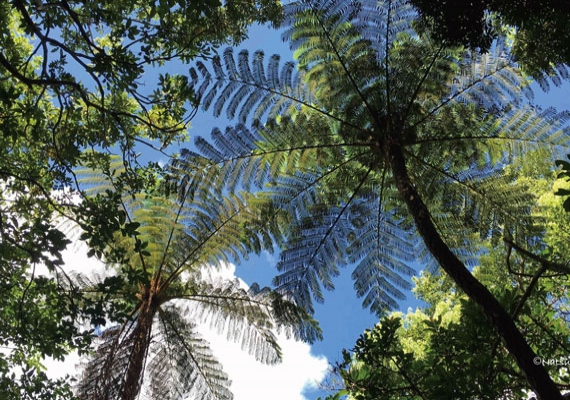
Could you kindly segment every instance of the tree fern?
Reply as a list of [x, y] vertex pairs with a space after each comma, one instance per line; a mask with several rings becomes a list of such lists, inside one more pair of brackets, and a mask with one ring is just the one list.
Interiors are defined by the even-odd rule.
[[[161, 192], [121, 196], [119, 203], [124, 215], [124, 224], [136, 224], [136, 231], [126, 231], [122, 228], [106, 246], [102, 261], [112, 262], [117, 277], [123, 277], [120, 291], [108, 297], [107, 307], [112, 310], [115, 302], [128, 298], [131, 302], [130, 314], [115, 327], [104, 332], [92, 357], [88, 362], [77, 390], [80, 398], [101, 399], [169, 398], [182, 399], [190, 393], [204, 399], [231, 399], [228, 378], [219, 362], [213, 357], [207, 341], [199, 336], [195, 328], [196, 323], [208, 324], [252, 354], [262, 363], [276, 363], [282, 356], [273, 331], [284, 330], [298, 338], [312, 341], [320, 338], [320, 332], [309, 315], [268, 289], [260, 291], [256, 286], [249, 291], [242, 289], [237, 281], [209, 278], [206, 271], [223, 266], [225, 262], [246, 257], [249, 252], [264, 248], [271, 242], [268, 238], [269, 232], [253, 218], [250, 204], [255, 202], [251, 194], [228, 193], [225, 197], [219, 188], [210, 185], [203, 179], [205, 171], [188, 178], [183, 192], [174, 197], [165, 197]], [[78, 170], [76, 174], [81, 182], [91, 183], [88, 193], [95, 197], [101, 190], [110, 191], [121, 173], [121, 164], [111, 163], [108, 171]], [[85, 290], [95, 293], [103, 287], [97, 283], [80, 277], [74, 281]], [[123, 253], [121, 258], [108, 259], [107, 254]]]
[[[196, 63], [196, 67], [190, 69], [191, 80], [190, 85], [195, 87], [196, 95], [203, 107], [208, 108], [213, 105], [217, 117], [226, 107], [226, 116], [233, 118], [235, 114], [235, 110], [242, 101], [249, 106], [243, 110], [249, 110], [256, 108], [255, 117], [260, 118], [266, 114], [277, 115], [285, 110], [290, 103], [289, 98], [307, 97], [307, 101], [310, 101], [310, 93], [305, 90], [302, 75], [297, 72], [293, 63], [287, 63], [279, 70], [279, 55], [273, 55], [267, 67], [267, 79], [262, 70], [263, 52], [258, 52], [254, 54], [255, 61], [250, 69], [249, 60], [249, 54], [245, 49], [239, 53], [237, 63], [234, 58], [232, 48], [225, 50], [223, 58], [215, 57], [212, 62], [213, 72], [209, 70], [205, 64], [201, 62]], [[239, 119], [245, 122], [247, 115], [240, 111]]]
[[[210, 67], [198, 63], [193, 83], [205, 109], [212, 108], [216, 116], [224, 112], [251, 126], [246, 130], [243, 125], [216, 133], [213, 145], [200, 138], [196, 147], [218, 167], [211, 166], [218, 183], [231, 183], [228, 189], [257, 186], [276, 209], [287, 213], [287, 237], [279, 264], [281, 274], [275, 280], [277, 288], [311, 311], [311, 299], [322, 300], [322, 288], [331, 289], [340, 266], [356, 263], [353, 275], [357, 293], [376, 311], [395, 307], [409, 285], [404, 275], [413, 273], [414, 258], [428, 267], [438, 263], [483, 310], [529, 377], [531, 386], [548, 398], [560, 397], [544, 369], [531, 363], [533, 354], [512, 321], [493, 296], [472, 277], [464, 265], [472, 265], [480, 254], [477, 237], [499, 236], [506, 231], [521, 238], [537, 234], [528, 210], [531, 194], [519, 187], [512, 193], [516, 176], [503, 173], [505, 166], [531, 148], [548, 146], [554, 151], [569, 144], [568, 115], [538, 109], [527, 104], [533, 93], [509, 54], [508, 42], [500, 37], [486, 54], [441, 46], [414, 24], [415, 12], [405, 1], [298, 1], [287, 6], [284, 37], [290, 42], [298, 62], [296, 70], [288, 62], [279, 76], [275, 57], [266, 65], [273, 79], [266, 79], [259, 52], [249, 62], [243, 52], [235, 60], [230, 49]], [[189, 154], [185, 162], [176, 163], [180, 171], [193, 168], [199, 157]]]

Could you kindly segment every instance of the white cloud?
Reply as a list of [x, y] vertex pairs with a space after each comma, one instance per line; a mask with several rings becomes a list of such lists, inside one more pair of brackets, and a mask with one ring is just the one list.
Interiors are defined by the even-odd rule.
[[225, 370], [232, 381], [231, 389], [235, 400], [265, 400], [270, 398], [276, 400], [304, 400], [303, 391], [306, 389], [315, 388], [325, 377], [329, 363], [324, 356], [315, 356], [310, 353], [310, 348], [308, 344], [292, 340], [279, 335], [279, 342], [283, 351], [283, 359], [281, 363], [274, 365], [264, 365], [256, 362], [254, 358], [244, 353], [237, 344], [221, 340], [210, 340], [213, 345], [215, 355], [223, 362]]
[[79, 368], [80, 358], [77, 352], [73, 352], [66, 357], [64, 361], [57, 361], [50, 358], [43, 361], [43, 363], [46, 368], [46, 373], [49, 378], [56, 379], [62, 378], [68, 375], [74, 377], [79, 371], [76, 369]]

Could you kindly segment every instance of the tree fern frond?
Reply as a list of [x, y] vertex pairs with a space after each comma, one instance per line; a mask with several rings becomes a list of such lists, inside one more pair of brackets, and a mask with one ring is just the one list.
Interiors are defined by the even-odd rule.
[[514, 102], [518, 103], [526, 99], [531, 99], [533, 95], [532, 91], [520, 72], [509, 58], [508, 51], [504, 38], [499, 38], [493, 45], [488, 53], [483, 54], [472, 51], [466, 54], [460, 62], [461, 71], [459, 76], [451, 79], [458, 85], [452, 83], [450, 95], [463, 102], [473, 102], [489, 109], [496, 107], [500, 109]]
[[[364, 297], [363, 307], [370, 307], [371, 311], [379, 313], [391, 309], [398, 308], [396, 303], [405, 299], [405, 294], [399, 289], [411, 290], [411, 284], [406, 280], [402, 279], [400, 273], [394, 272], [400, 266], [406, 269], [411, 269], [407, 265], [400, 262], [394, 262], [394, 258], [382, 252], [375, 252], [368, 255], [357, 264], [352, 273], [355, 291], [359, 297]], [[380, 297], [379, 293], [384, 293]]]
[[274, 321], [271, 315], [271, 304], [261, 296], [255, 296], [241, 288], [237, 280], [224, 280], [218, 279], [213, 281], [201, 280], [191, 287], [189, 292], [183, 295], [183, 299], [192, 300], [192, 304], [187, 306], [185, 312], [208, 324], [220, 334], [224, 334], [228, 340], [240, 343], [243, 350], [255, 356], [258, 361], [271, 364], [278, 362], [281, 358], [281, 350], [272, 331], [275, 327]]
[[187, 310], [190, 314], [209, 324], [221, 334], [225, 334], [227, 339], [233, 341], [241, 343], [242, 349], [255, 356], [257, 360], [266, 363], [274, 363], [280, 360], [281, 354], [273, 332], [284, 332], [288, 335], [292, 335], [299, 339], [313, 341], [320, 337], [320, 330], [314, 321], [298, 307], [279, 296], [267, 288], [260, 289], [257, 285], [253, 285], [248, 291], [244, 290], [238, 280], [223, 280], [219, 278], [214, 278], [203, 271], [201, 280], [193, 280], [190, 286], [181, 288], [180, 294], [172, 294], [176, 298], [183, 298], [194, 302]]
[[230, 383], [227, 374], [223, 372], [221, 365], [213, 355], [208, 342], [201, 338], [194, 325], [182, 318], [180, 311], [172, 306], [162, 308], [159, 312], [159, 322], [152, 349], [152, 353], [147, 368], [150, 379], [147, 391], [150, 399], [182, 400], [190, 394], [202, 399], [213, 400], [232, 399], [233, 395], [229, 389]]
[[115, 186], [110, 178], [111, 177], [118, 178], [123, 173], [125, 173], [125, 168], [124, 161], [118, 156], [108, 158], [105, 170], [98, 169], [94, 169], [87, 167], [79, 168], [74, 171], [78, 182], [88, 196], [91, 196], [103, 193], [106, 191], [115, 191]]
[[287, 248], [281, 254], [277, 269], [282, 273], [273, 279], [278, 291], [292, 297], [297, 304], [308, 309], [312, 309], [310, 298], [301, 299], [296, 296], [297, 289], [296, 285], [306, 281], [306, 288], [310, 290], [314, 298], [318, 303], [323, 301], [321, 286], [331, 291], [334, 287], [332, 279], [339, 274], [338, 267], [346, 264], [345, 257], [343, 250], [348, 227], [342, 209], [329, 209], [325, 207], [318, 207], [311, 210], [310, 216], [302, 220], [302, 224], [294, 228], [298, 230], [296, 239], [287, 243]]
[[[333, 31], [337, 26], [350, 24], [356, 28], [364, 38], [370, 41], [380, 60], [385, 57], [386, 43], [392, 43], [399, 33], [412, 31], [411, 23], [416, 15], [415, 10], [406, 1], [360, 1], [344, 2], [325, 0], [327, 1], [301, 1], [290, 3], [285, 8], [286, 18], [283, 25], [288, 27], [283, 36], [284, 40], [291, 42], [294, 50], [304, 39], [299, 36], [297, 28], [312, 21], [316, 27], [321, 30], [321, 36], [326, 31]], [[390, 13], [385, 12], [390, 7]], [[385, 34], [389, 28], [389, 35]]]
[[[339, 142], [339, 138], [332, 135], [333, 129], [327, 129], [331, 121], [313, 112], [311, 117], [300, 116], [294, 121], [282, 118], [279, 122], [269, 120], [264, 126], [256, 126], [250, 129], [241, 124], [226, 129], [224, 133], [214, 128], [212, 134], [214, 144], [200, 137], [196, 138], [196, 145], [203, 157], [186, 150], [182, 151], [180, 159], [172, 164], [173, 173], [186, 177], [198, 169], [209, 169], [210, 173], [206, 178], [211, 182], [231, 190], [241, 187], [247, 190], [253, 187], [260, 189], [267, 183], [275, 180], [282, 173], [291, 174], [308, 169], [317, 158], [325, 160], [332, 144]], [[208, 166], [202, 162], [208, 159]], [[340, 149], [341, 143], [336, 144]], [[217, 168], [212, 166], [218, 164]]]
[[236, 63], [232, 48], [225, 49], [223, 58], [215, 57], [212, 62], [213, 75], [203, 62], [198, 62], [195, 67], [191, 68], [191, 75], [197, 77], [189, 83], [195, 91], [202, 107], [206, 109], [213, 107], [215, 116], [219, 116], [225, 108], [228, 118], [233, 118], [237, 110], [244, 101], [246, 106], [242, 106], [239, 115], [239, 122], [244, 123], [249, 115], [255, 114], [256, 120], [267, 114], [276, 116], [290, 106], [298, 107], [302, 104], [311, 104], [311, 94], [309, 88], [305, 87], [303, 79], [298, 76], [302, 72], [294, 72], [294, 64], [285, 64], [278, 75], [278, 57], [273, 55], [268, 65], [270, 79], [266, 79], [265, 74], [261, 73], [263, 64], [261, 52], [254, 53], [251, 68], [249, 54], [246, 50], [239, 52]]
[[382, 68], [378, 64], [370, 46], [370, 42], [362, 37], [354, 25], [350, 23], [351, 16], [358, 14], [358, 3], [352, 2], [340, 8], [336, 2], [303, 2], [303, 8], [295, 8], [295, 19], [290, 28], [294, 33], [287, 34], [293, 40], [292, 44], [301, 69], [305, 69], [309, 72], [305, 79], [310, 82], [316, 89], [315, 95], [322, 100], [338, 98], [344, 96], [356, 97], [360, 103], [364, 103], [365, 108], [372, 110], [370, 101], [363, 93], [365, 87], [369, 86], [373, 79], [374, 72]]
[[495, 128], [497, 133], [495, 136], [509, 140], [510, 144], [507, 150], [511, 152], [513, 158], [524, 151], [541, 146], [548, 146], [554, 149], [561, 146], [568, 146], [570, 143], [570, 127], [569, 122], [570, 114], [568, 111], [558, 112], [554, 109], [550, 108], [545, 110], [540, 110], [530, 106], [523, 107], [518, 111], [514, 111], [506, 113], [505, 117], [499, 120]]
[[248, 253], [252, 251], [261, 251], [265, 247], [263, 237], [273, 233], [268, 230], [270, 226], [260, 221], [254, 211], [247, 204], [253, 204], [255, 196], [247, 193], [229, 194], [225, 197], [217, 199], [213, 197], [195, 200], [192, 206], [180, 221], [185, 225], [184, 234], [181, 238], [180, 245], [187, 249], [185, 259], [199, 266], [208, 265], [219, 265], [223, 262], [247, 257]]
[[406, 221], [390, 212], [375, 210], [370, 210], [375, 206], [364, 205], [364, 210], [359, 210], [363, 217], [357, 221], [356, 216], [351, 215], [353, 229], [350, 235], [351, 240], [346, 252], [349, 254], [348, 262], [353, 263], [371, 254], [379, 252], [384, 254], [386, 257], [393, 258], [394, 267], [397, 272], [407, 275], [412, 275], [415, 271], [404, 263], [412, 263], [415, 259], [415, 245], [417, 241], [413, 227]]
[[[253, 195], [246, 193], [229, 193], [225, 196], [221, 195], [222, 185], [212, 185], [212, 179], [220, 172], [204, 163], [195, 164], [190, 167], [186, 163], [184, 186], [180, 198], [166, 198], [149, 194], [125, 196], [122, 201], [122, 206], [129, 221], [135, 221], [138, 225], [135, 237], [117, 234], [116, 239], [112, 245], [130, 254], [131, 267], [143, 267], [141, 263], [154, 266], [151, 270], [166, 268], [171, 273], [182, 270], [193, 264], [195, 269], [205, 264], [218, 265], [223, 262], [247, 257], [250, 251], [261, 251], [268, 243], [267, 238], [276, 232], [267, 231], [269, 225], [262, 224], [247, 203], [253, 199]], [[94, 193], [115, 188], [112, 173], [105, 173], [91, 189]], [[225, 151], [238, 152], [250, 144], [242, 139], [235, 148], [227, 147]], [[238, 184], [242, 169], [236, 168], [234, 173], [229, 175], [229, 180], [234, 179]], [[163, 261], [176, 254], [178, 259], [177, 263]], [[80, 172], [87, 179], [98, 172]], [[144, 254], [137, 250], [142, 242], [145, 246]], [[170, 258], [171, 262], [177, 258]]]
[[[446, 243], [466, 265], [475, 265], [482, 251], [480, 238], [498, 238], [504, 232], [537, 232], [536, 223], [540, 222], [530, 213], [534, 200], [532, 194], [527, 188], [516, 184], [516, 176], [506, 174], [503, 165], [495, 166], [491, 163], [479, 165], [473, 164], [468, 168], [454, 170], [450, 164], [437, 166], [427, 157], [421, 160], [410, 156], [409, 163], [414, 181], [431, 182], [430, 185], [421, 185], [422, 194], [432, 200], [432, 217]], [[456, 155], [459, 158], [468, 159], [464, 155]], [[463, 235], [456, 234], [463, 231]]]
[[[405, 275], [410, 276], [416, 273], [415, 269], [410, 265], [416, 261], [415, 246], [416, 238], [414, 229], [404, 220], [396, 215], [394, 211], [384, 211], [386, 206], [381, 201], [379, 206], [370, 196], [362, 196], [361, 200], [352, 205], [350, 217], [354, 231], [349, 235], [350, 243], [347, 248], [348, 260], [351, 264], [355, 264], [352, 275], [356, 292], [359, 297], [365, 297], [363, 307], [370, 307], [371, 311], [379, 313], [392, 308], [402, 298], [403, 294], [400, 289], [411, 289], [410, 282], [401, 277]], [[382, 192], [382, 197], [389, 197], [388, 192], [391, 188], [383, 187]]]
[[123, 390], [127, 372], [131, 359], [135, 342], [133, 334], [135, 331], [135, 327], [133, 323], [128, 323], [124, 326], [113, 326], [103, 331], [101, 335], [96, 341], [96, 347], [92, 356], [84, 366], [79, 383], [76, 389], [79, 399], [102, 400], [119, 398]]
[[533, 76], [534, 80], [540, 87], [544, 92], [548, 92], [551, 87], [550, 82], [556, 87], [562, 86], [563, 81], [570, 80], [570, 74], [568, 66], [563, 64], [558, 64], [545, 71], [538, 73]]
[[[562, 146], [568, 146], [570, 138], [570, 131], [568, 123], [569, 115], [565, 112], [559, 113], [552, 109], [542, 111], [530, 106], [524, 106], [505, 113], [500, 117], [489, 118], [481, 115], [482, 121], [470, 120], [465, 117], [465, 112], [457, 107], [447, 107], [439, 111], [439, 116], [423, 126], [417, 141], [414, 145], [414, 154], [433, 154], [433, 150], [437, 149], [440, 155], [447, 155], [451, 167], [456, 171], [468, 169], [475, 165], [481, 166], [488, 163], [501, 167], [507, 163], [531, 150], [542, 147], [548, 147], [553, 153], [557, 153]], [[480, 122], [487, 120], [484, 124]]]
[[[418, 260], [422, 268], [434, 269], [438, 263], [418, 237], [419, 231], [427, 241], [444, 238], [447, 258], [439, 256], [439, 262], [453, 260], [455, 266], [473, 265], [481, 254], [479, 238], [519, 229], [532, 236], [536, 228], [530, 218], [528, 190], [517, 190], [515, 176], [505, 168], [515, 157], [545, 142], [551, 149], [568, 144], [567, 115], [523, 106], [533, 96], [526, 80], [513, 61], [506, 41], [501, 37], [486, 55], [438, 45], [426, 31], [414, 31], [415, 11], [404, 1], [297, 1], [286, 6], [285, 39], [289, 40], [298, 60], [297, 70], [289, 63], [286, 72], [279, 72], [279, 60], [275, 57], [264, 63], [261, 52], [250, 58], [228, 52], [208, 68], [215, 72], [196, 81], [199, 88], [204, 79], [210, 79], [203, 94], [207, 104], [215, 104], [216, 112], [226, 111], [245, 122], [255, 116], [249, 131], [241, 126], [215, 133], [214, 143], [200, 139], [201, 154], [211, 158], [209, 173], [228, 190], [258, 188], [264, 193], [255, 199], [271, 204], [269, 216], [286, 220], [287, 229], [275, 284], [279, 294], [312, 312], [312, 301], [323, 301], [323, 290], [331, 288], [340, 268], [350, 262], [356, 264], [353, 276], [357, 292], [377, 313], [396, 306], [409, 284], [405, 276], [413, 274], [412, 262]], [[412, 220], [430, 227], [431, 237], [412, 227]], [[417, 207], [422, 198], [427, 207], [419, 217]], [[219, 86], [209, 77], [217, 74]]]

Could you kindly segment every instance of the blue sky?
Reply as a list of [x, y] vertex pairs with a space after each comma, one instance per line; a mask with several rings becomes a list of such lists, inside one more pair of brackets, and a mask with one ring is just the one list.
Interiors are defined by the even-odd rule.
[[548, 92], [544, 92], [536, 85], [532, 85], [535, 94], [534, 103], [541, 106], [546, 107], [554, 107], [560, 111], [566, 110], [570, 110], [570, 83], [566, 82], [561, 86], [551, 88]]

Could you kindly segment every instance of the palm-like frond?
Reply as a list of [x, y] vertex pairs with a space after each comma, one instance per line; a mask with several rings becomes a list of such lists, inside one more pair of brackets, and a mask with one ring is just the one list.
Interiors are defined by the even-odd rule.
[[[145, 354], [144, 368], [145, 374], [140, 374], [138, 385], [143, 388], [137, 398], [159, 399], [164, 398], [181, 400], [190, 393], [205, 399], [231, 399], [232, 395], [229, 389], [230, 382], [221, 365], [213, 356], [208, 342], [201, 338], [193, 324], [183, 317], [181, 313], [177, 314], [174, 305], [162, 308], [153, 320], [153, 329], [148, 332], [148, 348]], [[80, 398], [103, 400], [120, 398], [123, 394], [127, 372], [135, 354], [134, 349], [138, 332], [135, 322], [113, 327], [103, 331], [94, 354], [84, 368], [77, 391]], [[142, 379], [146, 375], [148, 380]], [[139, 392], [137, 387], [134, 392]]]
[[[248, 111], [255, 109], [254, 118], [259, 119], [266, 115], [277, 115], [285, 111], [291, 104], [293, 99], [303, 98], [307, 103], [311, 103], [311, 94], [305, 87], [302, 73], [297, 72], [293, 63], [285, 63], [281, 69], [279, 64], [280, 58], [277, 54], [271, 57], [266, 69], [263, 64], [264, 52], [256, 52], [253, 57], [252, 65], [249, 64], [249, 53], [245, 50], [240, 52], [236, 62], [231, 48], [224, 51], [223, 58], [215, 57], [212, 62], [213, 69], [212, 73], [203, 62], [198, 62], [195, 68], [190, 69], [191, 80], [190, 84], [195, 90], [196, 96], [203, 108], [214, 107], [216, 116], [220, 115], [224, 107], [228, 117], [232, 118], [236, 116], [236, 110], [241, 109], [237, 117], [244, 123], [248, 116]], [[240, 107], [243, 103], [247, 107]]]
[[548, 92], [551, 87], [551, 83], [557, 87], [562, 85], [563, 81], [566, 81], [570, 79], [570, 71], [567, 65], [563, 64], [557, 64], [559, 65], [552, 66], [549, 70], [545, 71], [537, 76], [535, 76], [535, 80], [539, 85], [544, 92]]
[[[415, 244], [417, 240], [411, 225], [394, 210], [389, 210], [374, 194], [379, 192], [373, 190], [370, 197], [363, 196], [351, 205], [351, 222], [352, 228], [350, 244], [347, 249], [350, 263], [355, 265], [352, 275], [356, 292], [360, 297], [364, 297], [363, 306], [379, 314], [389, 309], [397, 309], [397, 302], [403, 300], [405, 296], [402, 290], [409, 290], [411, 286], [409, 281], [403, 277], [414, 275], [415, 271], [411, 266], [417, 258]], [[389, 193], [382, 193], [387, 198]]]
[[119, 398], [123, 389], [127, 371], [135, 342], [133, 335], [136, 331], [133, 323], [125, 324], [125, 331], [119, 326], [114, 326], [103, 331], [102, 335], [97, 341], [96, 348], [93, 354], [83, 367], [80, 380], [76, 389], [78, 397], [82, 399], [107, 400]]
[[509, 54], [509, 49], [504, 38], [499, 38], [493, 44], [489, 52], [483, 54], [473, 51], [464, 53], [459, 63], [460, 75], [453, 80], [450, 91], [452, 95], [457, 95], [460, 100], [481, 105], [486, 109], [501, 108], [509, 104], [513, 101], [520, 101], [526, 98], [532, 98], [532, 92], [527, 81], [523, 78]]
[[[253, 166], [255, 171], [262, 161], [267, 166], [279, 166], [270, 187], [265, 189], [272, 201], [295, 217], [290, 224], [292, 239], [286, 244], [278, 267], [282, 272], [275, 280], [278, 289], [286, 293], [293, 293], [297, 303], [311, 309], [311, 299], [323, 300], [321, 288], [333, 289], [332, 279], [339, 273], [338, 267], [362, 260], [353, 274], [356, 290], [375, 311], [395, 306], [409, 284], [401, 275], [411, 275], [413, 262], [422, 251], [412, 226], [405, 219], [389, 174], [383, 178], [379, 174], [363, 168], [370, 156], [365, 145], [338, 145], [332, 141], [326, 146], [326, 139], [334, 135], [320, 124], [311, 124], [306, 112], [294, 122], [272, 123], [253, 131], [245, 131], [244, 127], [226, 132], [228, 142], [236, 132], [247, 132], [247, 136], [258, 139], [249, 141], [255, 147], [227, 150], [222, 147], [215, 159], [225, 169], [238, 163], [244, 168], [233, 168], [232, 179], [249, 184], [250, 176], [245, 171]], [[433, 215], [443, 235], [449, 239], [449, 244], [467, 264], [473, 264], [481, 251], [474, 236], [460, 240], [456, 233], [467, 229], [481, 234], [485, 237], [495, 229], [510, 224], [530, 224], [521, 217], [528, 214], [529, 194], [511, 188], [509, 178], [498, 179], [504, 160], [504, 146], [498, 146], [492, 142], [512, 142], [514, 147], [510, 154], [517, 154], [527, 148], [524, 137], [535, 137], [533, 133], [517, 130], [518, 137], [509, 137], [508, 130], [493, 121], [487, 131], [481, 131], [481, 125], [471, 126], [462, 120], [461, 125], [447, 129], [461, 128], [464, 137], [446, 137], [446, 131], [438, 130], [439, 138], [427, 132], [423, 136], [427, 138], [409, 147], [409, 163], [414, 181], [423, 183], [419, 187], [435, 207], [437, 199], [446, 199]], [[543, 118], [536, 118], [537, 126], [548, 126], [550, 131], [557, 131], [556, 125], [544, 124]], [[273, 134], [271, 142], [262, 140], [269, 128]], [[311, 142], [311, 135], [304, 132], [311, 132], [325, 144]], [[426, 256], [425, 267], [434, 268], [433, 259]], [[470, 147], [475, 134], [482, 142]], [[345, 148], [344, 158], [339, 157], [338, 148]], [[201, 146], [213, 149], [207, 142], [202, 141]], [[377, 301], [372, 300], [372, 292], [376, 293]], [[555, 145], [555, 136], [550, 136]]]
[[271, 303], [264, 300], [262, 296], [258, 296], [241, 288], [238, 280], [230, 280], [219, 278], [194, 279], [192, 287], [186, 287], [180, 297], [189, 300], [184, 314], [191, 315], [197, 320], [207, 324], [221, 334], [225, 335], [227, 340], [239, 343], [244, 351], [251, 353], [260, 362], [272, 364], [280, 361], [281, 353], [274, 334], [275, 327], [271, 317]]
[[[243, 52], [238, 59], [239, 68], [229, 52], [213, 63], [214, 74], [200, 63], [201, 74], [208, 79], [196, 79], [192, 84], [203, 97], [203, 105], [218, 114], [226, 110], [229, 116], [238, 115], [241, 123], [251, 122], [251, 131], [241, 127], [216, 134], [214, 145], [199, 139], [198, 146], [204, 157], [193, 155], [177, 165], [180, 171], [193, 170], [198, 163], [231, 190], [240, 187], [261, 187], [270, 210], [287, 224], [276, 285], [279, 291], [312, 312], [312, 300], [322, 301], [322, 288], [330, 289], [341, 266], [355, 262], [354, 278], [357, 293], [377, 312], [395, 307], [408, 286], [405, 276], [413, 271], [414, 258], [426, 268], [438, 263], [468, 296], [480, 306], [541, 398], [560, 398], [559, 392], [544, 369], [532, 362], [534, 354], [510, 316], [492, 294], [472, 276], [466, 266], [474, 263], [482, 252], [477, 245], [479, 237], [496, 237], [504, 232], [533, 238], [541, 229], [531, 217], [532, 191], [517, 184], [517, 171], [508, 167], [514, 158], [523, 155], [526, 150], [541, 147], [555, 151], [570, 144], [568, 116], [526, 105], [532, 94], [525, 79], [510, 56], [507, 42], [500, 38], [486, 55], [448, 47], [431, 40], [427, 31], [414, 29], [414, 11], [403, 1], [369, 1], [301, 0], [288, 6], [284, 32], [298, 60], [297, 74], [287, 65], [287, 75], [300, 79], [278, 78], [270, 84], [250, 70], [262, 71], [259, 57], [249, 63]], [[277, 72], [275, 57], [268, 68]], [[280, 104], [270, 110], [267, 104]]]
[[[196, 269], [206, 265], [217, 265], [245, 257], [252, 251], [260, 251], [269, 233], [263, 231], [262, 225], [246, 232], [251, 235], [246, 238], [244, 228], [251, 219], [252, 212], [247, 205], [251, 201], [252, 195], [248, 193], [230, 193], [224, 196], [218, 187], [209, 183], [201, 173], [191, 177], [179, 198], [166, 198], [160, 194], [156, 195], [150, 194], [126, 195], [122, 197], [120, 206], [126, 214], [126, 220], [138, 222], [137, 235], [133, 237], [118, 235], [113, 245], [122, 248], [131, 255], [130, 261], [134, 267], [141, 267], [141, 263], [155, 266], [159, 269], [178, 274], [186, 268]], [[112, 172], [107, 174], [87, 169], [77, 171], [80, 183], [88, 186], [87, 194], [93, 195], [115, 188], [114, 177], [120, 173], [121, 165], [114, 162]], [[144, 256], [138, 251], [137, 242], [146, 243]]]
[[[368, 230], [374, 230], [379, 237], [374, 243], [382, 249], [397, 243], [398, 248], [406, 250], [387, 253], [372, 259], [383, 262], [380, 266], [391, 279], [384, 283], [398, 299], [403, 296], [396, 287], [410, 287], [396, 274], [387, 274], [391, 267], [397, 266], [400, 273], [411, 274], [412, 269], [404, 263], [411, 260], [415, 239], [411, 234], [399, 237], [393, 232], [384, 232], [386, 225], [399, 232], [408, 231], [412, 228], [409, 223], [405, 226], [402, 216], [395, 212], [386, 212], [379, 208], [373, 211], [375, 216], [364, 215], [363, 209], [374, 198], [382, 185], [377, 176], [357, 163], [358, 159], [367, 157], [367, 151], [350, 150], [341, 158], [342, 144], [337, 148], [330, 143], [339, 140], [334, 133], [335, 124], [320, 124], [327, 121], [320, 113], [300, 115], [295, 121], [283, 120], [279, 123], [274, 121], [267, 125], [250, 131], [241, 126], [234, 130], [227, 130], [225, 138], [220, 139], [220, 132], [215, 133], [219, 143], [228, 143], [232, 135], [238, 132], [249, 138], [249, 145], [214, 147], [202, 139], [198, 146], [221, 164], [220, 178], [227, 179], [225, 172], [231, 169], [233, 179], [248, 186], [252, 184], [252, 175], [247, 171], [253, 166], [260, 167], [254, 171], [264, 177], [259, 182], [272, 182], [270, 188], [266, 188], [266, 196], [281, 209], [294, 216], [290, 221], [289, 229], [294, 233], [286, 244], [277, 267], [281, 272], [274, 282], [280, 292], [293, 296], [297, 304], [312, 310], [311, 300], [323, 301], [322, 288], [333, 289], [333, 279], [339, 272], [338, 268], [361, 259], [370, 251], [370, 242], [365, 248], [355, 237], [353, 229], [360, 225], [359, 235]], [[375, 286], [368, 282], [355, 277], [360, 295], [364, 296]], [[187, 165], [191, 165], [197, 156], [193, 153], [187, 153]], [[394, 194], [392, 188], [391, 193], [385, 192], [386, 208]], [[374, 306], [376, 311], [386, 307], [384, 300]], [[260, 173], [261, 165], [275, 170]], [[183, 163], [177, 163], [178, 167], [183, 168]], [[263, 141], [266, 134], [269, 139]], [[319, 167], [323, 163], [327, 168]]]

